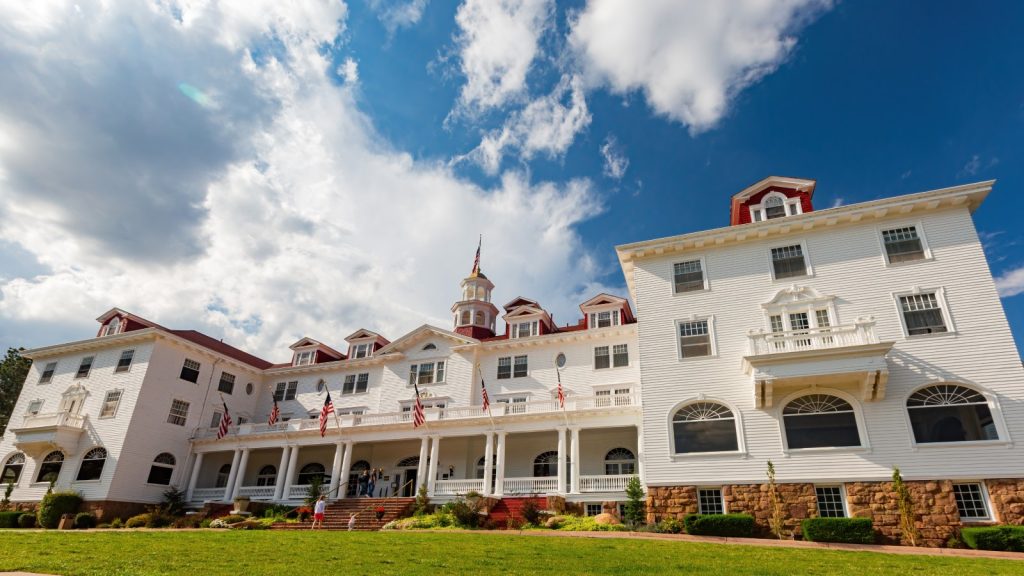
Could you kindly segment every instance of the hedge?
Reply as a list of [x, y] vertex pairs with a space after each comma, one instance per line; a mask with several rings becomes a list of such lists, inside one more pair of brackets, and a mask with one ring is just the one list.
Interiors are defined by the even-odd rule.
[[88, 529], [96, 527], [96, 517], [92, 513], [86, 512], [81, 512], [75, 516], [75, 528], [82, 529]]
[[18, 526], [21, 528], [32, 528], [36, 527], [36, 518], [35, 514], [31, 513], [22, 513], [18, 520]]
[[875, 542], [875, 535], [872, 519], [868, 518], [829, 518], [812, 518], [804, 519], [801, 524], [804, 539], [809, 541], [866, 544], [871, 544]]
[[1024, 552], [1024, 526], [993, 526], [991, 527], [966, 527], [961, 530], [961, 539], [969, 546], [974, 549], [1004, 551]]
[[18, 518], [25, 512], [19, 511], [9, 511], [5, 512], [0, 512], [0, 528], [14, 528], [18, 527]]
[[687, 534], [696, 535], [728, 536], [737, 537], [752, 537], [754, 530], [754, 518], [746, 514], [689, 514], [683, 519]]
[[37, 514], [37, 521], [40, 526], [44, 528], [57, 528], [62, 514], [73, 514], [77, 512], [82, 502], [82, 498], [78, 493], [69, 491], [64, 492], [54, 492], [46, 494], [39, 506]]

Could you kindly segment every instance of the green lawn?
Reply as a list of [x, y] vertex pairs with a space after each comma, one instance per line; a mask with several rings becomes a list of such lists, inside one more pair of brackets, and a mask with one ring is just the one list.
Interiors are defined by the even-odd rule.
[[200, 576], [266, 574], [307, 575], [336, 574], [346, 576], [386, 574], [661, 574], [674, 573], [740, 575], [909, 574], [957, 574], [1024, 575], [1024, 563], [1011, 560], [972, 559], [821, 550], [787, 549], [650, 540], [562, 538], [491, 534], [227, 531], [57, 532], [24, 532], [4, 531], [0, 533], [0, 571], [28, 571], [66, 575], [177, 574]]

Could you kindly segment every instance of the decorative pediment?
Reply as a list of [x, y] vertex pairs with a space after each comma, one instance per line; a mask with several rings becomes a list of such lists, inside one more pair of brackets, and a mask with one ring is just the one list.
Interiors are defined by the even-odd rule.
[[623, 298], [608, 294], [602, 293], [588, 300], [580, 305], [581, 310], [594, 307], [610, 305], [620, 306], [628, 302]]
[[540, 305], [537, 301], [526, 298], [521, 296], [514, 299], [508, 303], [503, 306], [507, 313], [518, 307], [526, 305], [535, 307], [540, 309]]
[[61, 396], [65, 397], [86, 396], [88, 392], [86, 388], [80, 383], [74, 383], [65, 390]]
[[423, 325], [378, 350], [375, 355], [379, 357], [387, 353], [402, 352], [412, 349], [418, 343], [426, 339], [433, 337], [440, 337], [454, 342], [458, 345], [465, 344], [474, 344], [479, 343], [479, 340], [461, 335], [460, 334], [429, 325]]
[[525, 305], [523, 306], [519, 306], [502, 317], [508, 319], [537, 315], [547, 315], [546, 311], [538, 307]]
[[733, 196], [733, 202], [742, 202], [757, 194], [769, 189], [778, 188], [803, 191], [813, 194], [816, 185], [816, 181], [807, 179], [773, 176], [769, 176], [739, 192]]
[[324, 345], [320, 342], [308, 337], [304, 337], [289, 346], [290, 349], [295, 350], [300, 348], [313, 347], [323, 346]]
[[833, 301], [836, 297], [830, 295], [826, 295], [809, 286], [799, 286], [794, 284], [779, 291], [772, 300], [762, 304], [762, 307], [766, 309], [788, 307], [799, 305], [827, 304]]
[[350, 343], [354, 341], [368, 340], [380, 342], [382, 345], [386, 345], [389, 341], [378, 333], [365, 329], [360, 329], [355, 332], [344, 339], [345, 341]]

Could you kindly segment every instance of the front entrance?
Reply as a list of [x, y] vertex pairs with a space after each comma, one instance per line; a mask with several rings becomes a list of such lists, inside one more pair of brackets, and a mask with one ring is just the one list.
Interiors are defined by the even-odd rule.
[[348, 478], [348, 482], [345, 492], [347, 498], [355, 497], [357, 493], [359, 485], [359, 476], [365, 471], [369, 471], [370, 467], [368, 462], [361, 460], [352, 465]]
[[414, 497], [417, 489], [417, 469], [415, 468], [405, 470], [402, 480], [402, 497]]
[[398, 462], [396, 466], [397, 470], [396, 475], [400, 481], [399, 492], [401, 497], [414, 497], [418, 488], [418, 478], [419, 456], [412, 456], [403, 459]]

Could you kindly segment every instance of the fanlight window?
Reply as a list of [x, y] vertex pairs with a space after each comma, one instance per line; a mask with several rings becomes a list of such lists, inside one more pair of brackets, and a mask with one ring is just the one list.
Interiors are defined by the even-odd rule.
[[605, 457], [605, 475], [626, 475], [635, 473], [636, 463], [636, 458], [633, 452], [625, 448], [615, 448], [607, 453]]
[[256, 486], [274, 486], [276, 482], [277, 473], [275, 465], [265, 465], [258, 471]]
[[10, 483], [16, 484], [18, 482], [25, 463], [25, 455], [21, 453], [16, 453], [8, 458], [0, 475], [0, 483], [6, 485]]
[[692, 453], [738, 451], [738, 443], [735, 416], [727, 406], [716, 402], [700, 401], [683, 406], [674, 414], [672, 424], [674, 439], [675, 453], [681, 454]]
[[960, 385], [942, 384], [927, 387], [917, 391], [906, 401], [912, 428], [916, 443], [979, 441], [1000, 439], [987, 399], [977, 391]]
[[151, 484], [166, 485], [170, 484], [176, 460], [172, 454], [168, 453], [161, 453], [155, 458], [150, 470], [147, 482]]
[[37, 477], [37, 482], [54, 482], [59, 476], [64, 460], [64, 454], [59, 451], [53, 451], [46, 455], [40, 465]]
[[555, 451], [548, 451], [537, 456], [534, 461], [533, 474], [534, 477], [550, 477], [557, 476], [558, 453]]
[[402, 459], [398, 462], [397, 466], [410, 468], [419, 466], [419, 460], [420, 460], [418, 456], [413, 456]]
[[297, 485], [307, 485], [312, 484], [313, 480], [318, 477], [323, 481], [325, 477], [325, 467], [319, 463], [309, 463], [302, 467], [299, 472], [297, 480]]
[[219, 488], [226, 487], [230, 474], [231, 468], [231, 464], [224, 464], [219, 468], [215, 482], [215, 487]]
[[824, 394], [810, 394], [796, 398], [783, 408], [783, 417], [788, 448], [792, 449], [830, 447], [848, 447], [861, 445], [855, 413], [850, 403], [836, 396]]
[[78, 481], [95, 480], [100, 480], [107, 455], [107, 451], [103, 447], [98, 447], [87, 452], [83, 458], [76, 480]]

